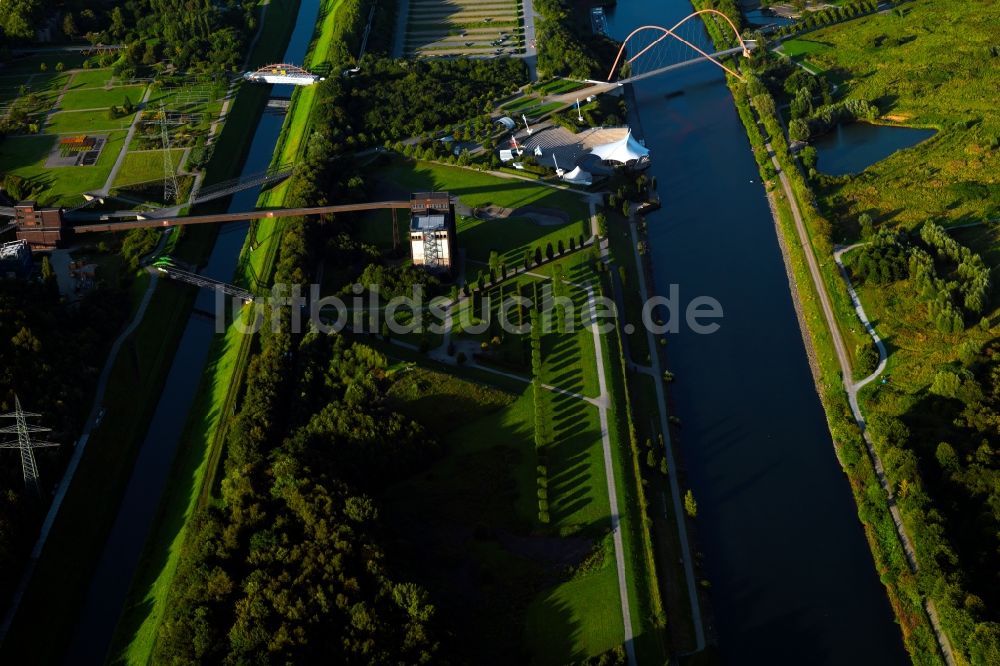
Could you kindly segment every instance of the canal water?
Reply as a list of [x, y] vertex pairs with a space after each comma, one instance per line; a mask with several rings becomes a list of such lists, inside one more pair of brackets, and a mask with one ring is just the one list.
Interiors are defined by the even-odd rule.
[[[675, 412], [684, 423], [677, 444], [698, 508], [695, 539], [703, 555], [715, 623], [709, 628], [727, 664], [903, 664], [908, 662], [887, 596], [878, 578], [846, 477], [839, 466], [808, 363], [771, 214], [749, 143], [720, 69], [706, 62], [637, 83], [635, 88], [644, 139], [653, 159], [649, 174], [656, 176], [663, 209], [648, 216], [657, 293], [666, 294], [671, 283], [678, 284], [682, 308], [696, 296], [710, 296], [720, 301], [725, 315], [716, 334], [699, 335], [685, 329], [669, 338], [668, 348]], [[671, 26], [693, 10], [687, 0], [621, 0], [607, 13], [611, 36], [620, 39], [641, 24]]]
[[933, 136], [937, 131], [930, 129], [877, 125], [859, 122], [838, 125], [829, 132], [811, 143], [817, 150], [817, 169], [823, 173], [837, 176], [859, 173], [875, 163], [888, 157], [899, 150], [911, 147]]
[[[153, 523], [173, 462], [181, 434], [203, 373], [214, 334], [214, 320], [192, 312], [184, 330], [159, 400], [99, 563], [91, 579], [87, 597], [64, 661], [67, 666], [84, 666], [104, 663], [148, 534]], [[249, 226], [247, 222], [229, 223], [221, 228], [207, 264], [201, 273], [215, 279], [231, 281]], [[259, 173], [269, 167], [284, 118], [280, 115], [261, 113], [242, 171], [244, 175]], [[302, 63], [312, 36], [319, 11], [319, 0], [301, 0], [296, 21], [283, 62]], [[253, 188], [233, 195], [228, 211], [235, 212], [253, 209], [261, 188]], [[214, 313], [214, 293], [204, 290], [197, 297], [195, 309]], [[292, 86], [274, 86], [272, 96], [291, 96]]]

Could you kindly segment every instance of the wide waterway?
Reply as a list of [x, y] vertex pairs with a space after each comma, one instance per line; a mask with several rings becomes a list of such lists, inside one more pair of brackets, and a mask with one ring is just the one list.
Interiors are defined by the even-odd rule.
[[[656, 175], [663, 208], [647, 217], [658, 293], [666, 294], [671, 283], [678, 284], [683, 304], [702, 294], [717, 299], [725, 309], [719, 332], [703, 336], [683, 329], [668, 340], [669, 364], [677, 379], [672, 388], [674, 410], [684, 423], [677, 445], [698, 507], [696, 541], [703, 554], [715, 622], [710, 628], [726, 664], [907, 664], [901, 637], [859, 521], [847, 479], [840, 468], [808, 363], [770, 210], [744, 130], [720, 69], [706, 62], [639, 82], [635, 87], [644, 140], [652, 152], [651, 175]], [[620, 40], [638, 25], [671, 26], [693, 10], [687, 0], [621, 0], [607, 13], [611, 35]]]
[[[67, 665], [78, 666], [104, 663], [150, 528], [154, 522], [186, 419], [202, 376], [214, 334], [214, 320], [193, 312], [188, 319], [145, 439], [137, 456], [134, 468], [98, 566], [91, 579], [85, 604], [80, 613], [75, 633], [64, 660]], [[231, 281], [247, 233], [248, 222], [226, 224], [220, 231], [207, 264], [201, 273], [217, 280]], [[262, 172], [270, 163], [284, 118], [280, 115], [262, 113], [241, 171], [246, 175]], [[283, 62], [301, 63], [310, 43], [318, 13], [319, 0], [301, 0], [297, 19]], [[229, 207], [231, 212], [253, 209], [260, 192], [259, 187], [234, 194]], [[214, 312], [214, 294], [204, 291], [197, 296], [195, 310]], [[275, 86], [271, 94], [281, 96], [291, 95], [291, 86]]]

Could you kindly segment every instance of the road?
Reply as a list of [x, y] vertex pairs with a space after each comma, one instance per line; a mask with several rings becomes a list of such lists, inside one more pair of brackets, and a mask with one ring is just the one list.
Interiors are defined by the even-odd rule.
[[[853, 286], [848, 279], [848, 287], [855, 310], [878, 347], [880, 358], [879, 366], [874, 373], [856, 383], [853, 379], [851, 365], [819, 268], [798, 204], [786, 173], [782, 169], [771, 145], [768, 141], [766, 146], [792, 213], [799, 241], [806, 259], [814, 289], [818, 295], [825, 320], [832, 339], [853, 417], [863, 436], [865, 444], [880, 483], [888, 499], [888, 506], [900, 542], [906, 555], [910, 567], [914, 572], [918, 568], [913, 545], [907, 533], [891, 487], [886, 477], [883, 465], [868, 431], [857, 398], [858, 391], [877, 377], [886, 367], [886, 350], [863, 311]], [[954, 666], [956, 662], [950, 642], [941, 626], [932, 600], [924, 599], [924, 606], [931, 623], [942, 655], [949, 666]], [[843, 276], [847, 279], [847, 274], [838, 256], [849, 248], [844, 248], [834, 257]]]

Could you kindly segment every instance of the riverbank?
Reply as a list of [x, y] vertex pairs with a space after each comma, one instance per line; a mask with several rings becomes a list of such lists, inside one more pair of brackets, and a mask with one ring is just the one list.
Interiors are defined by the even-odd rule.
[[[95, 569], [105, 537], [109, 533], [140, 447], [154, 412], [198, 291], [182, 284], [159, 281], [143, 320], [123, 346], [123, 351], [113, 366], [104, 405], [107, 413], [90, 440], [61, 508], [2, 652], [5, 663], [57, 663], [71, 635], [77, 609], [83, 602], [91, 572]], [[242, 88], [235, 99], [206, 172], [206, 184], [224, 181], [238, 175], [247, 148], [244, 144], [248, 132], [267, 98], [266, 91]], [[259, 42], [250, 59], [251, 65], [275, 60], [275, 45], [283, 43], [291, 26], [287, 12], [272, 5], [260, 32], [267, 37]], [[207, 260], [219, 230], [204, 228], [174, 231], [176, 254], [197, 265]], [[220, 209], [221, 202], [204, 207], [204, 211]]]
[[[233, 410], [255, 339], [229, 325], [224, 335], [213, 340], [203, 375], [189, 413], [164, 497], [131, 591], [125, 614], [116, 632], [115, 652], [125, 655], [130, 663], [147, 663], [151, 655], [158, 627], [168, 602], [170, 589], [185, 544], [191, 517], [211, 500], [217, 472], [222, 459], [226, 421]], [[265, 234], [257, 226], [250, 229], [233, 281], [259, 290], [268, 284], [279, 249], [280, 227], [272, 220]], [[310, 87], [296, 89], [272, 156], [272, 165], [297, 162], [305, 149], [302, 140], [315, 93]], [[337, 26], [337, 11], [345, 0], [327, 0], [321, 4], [318, 21], [304, 65], [308, 67], [320, 63], [329, 51]], [[281, 206], [284, 186], [261, 194], [256, 207]]]
[[[812, 211], [812, 198], [804, 202], [799, 191], [809, 189], [801, 182], [801, 174], [789, 154], [782, 129], [758, 123], [743, 85], [727, 76], [727, 82], [737, 105], [749, 139], [755, 153], [762, 177], [768, 184], [768, 195], [798, 320], [808, 354], [816, 388], [821, 399], [840, 465], [849, 480], [872, 556], [902, 631], [904, 644], [915, 663], [941, 663], [936, 640], [899, 536], [890, 503], [879, 480], [877, 457], [868, 455], [861, 430], [855, 421], [843, 387], [852, 381], [851, 358], [841, 338], [844, 318], [839, 309], [824, 303], [824, 298], [841, 302], [850, 298], [839, 278], [831, 282], [827, 276], [830, 269], [808, 261], [815, 252], [814, 230], [807, 223], [816, 224], [815, 213], [805, 215], [805, 222], [792, 210]], [[709, 31], [717, 43], [725, 43], [724, 38], [709, 24]], [[778, 168], [777, 179], [782, 185], [779, 190], [770, 164]], [[825, 243], [820, 256], [827, 257]]]

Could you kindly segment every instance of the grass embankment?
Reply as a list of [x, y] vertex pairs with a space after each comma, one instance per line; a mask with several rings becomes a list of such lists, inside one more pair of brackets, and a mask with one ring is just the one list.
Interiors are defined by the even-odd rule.
[[[187, 530], [188, 520], [196, 509], [210, 500], [216, 471], [221, 455], [223, 425], [232, 408], [252, 346], [252, 336], [243, 335], [231, 325], [225, 334], [213, 343], [204, 377], [200, 385], [181, 440], [167, 492], [161, 502], [160, 514], [137, 572], [123, 618], [117, 631], [113, 655], [131, 663], [148, 662]], [[278, 227], [258, 227], [249, 236], [234, 281], [252, 286], [264, 284], [271, 273], [278, 250]], [[295, 162], [305, 147], [301, 142], [309, 130], [303, 127], [308, 119], [314, 92], [309, 87], [296, 90], [272, 160], [275, 164]], [[330, 0], [321, 9], [322, 20], [314, 37], [312, 50], [306, 60], [306, 67], [323, 62], [337, 34], [337, 11], [344, 0]], [[263, 193], [258, 202], [258, 208], [281, 206], [284, 189], [279, 187]], [[289, 31], [295, 22], [294, 6], [281, 14], [280, 19], [285, 25], [274, 29]], [[269, 21], [276, 8], [272, 6], [267, 13]], [[244, 141], [252, 128], [246, 127], [243, 136]], [[255, 55], [256, 64], [267, 61]], [[265, 34], [259, 43], [267, 42]]]

